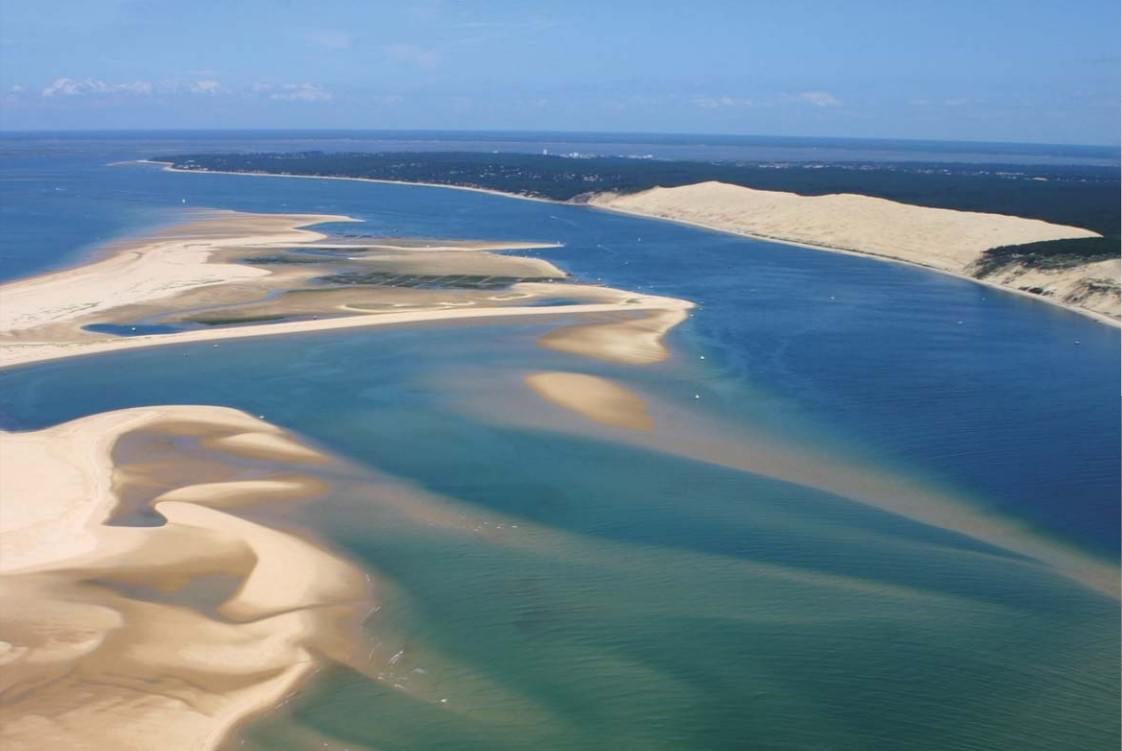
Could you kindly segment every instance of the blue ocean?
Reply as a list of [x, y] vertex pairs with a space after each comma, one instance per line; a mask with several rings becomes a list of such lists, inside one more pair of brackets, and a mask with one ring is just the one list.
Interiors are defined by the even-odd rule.
[[[257, 414], [332, 453], [485, 522], [492, 534], [460, 536], [341, 492], [295, 521], [372, 573], [383, 606], [365, 625], [371, 636], [400, 646], [405, 658], [394, 670], [417, 685], [410, 693], [345, 667], [322, 670], [293, 702], [240, 728], [229, 748], [512, 749], [1109, 749], [1119, 745], [1119, 601], [1008, 550], [892, 512], [892, 500], [869, 503], [845, 477], [870, 477], [903, 497], [944, 499], [1097, 563], [1118, 566], [1120, 521], [1119, 334], [1111, 327], [1032, 299], [916, 268], [732, 236], [576, 207], [443, 188], [336, 181], [167, 172], [131, 160], [194, 150], [357, 149], [388, 139], [355, 134], [321, 143], [314, 134], [13, 135], [0, 140], [0, 264], [7, 280], [79, 262], [109, 241], [181, 220], [195, 208], [350, 215], [363, 223], [320, 226], [341, 235], [559, 242], [537, 253], [583, 280], [691, 300], [698, 306], [668, 338], [670, 360], [647, 366], [610, 365], [534, 346], [550, 323], [520, 321], [415, 326], [171, 347], [0, 370], [0, 428], [35, 429], [101, 411], [147, 404], [219, 404]], [[983, 145], [873, 143], [697, 143], [505, 136], [473, 139], [469, 147], [574, 150], [677, 157], [708, 149], [804, 150], [843, 156], [1047, 163], [1101, 163], [1117, 155]], [[521, 385], [524, 374], [552, 369], [609, 376], [650, 399], [665, 442], [628, 443], [606, 429], [576, 427]], [[741, 452], [751, 471], [676, 449], [700, 435]], [[448, 136], [429, 132], [393, 143], [446, 145]], [[782, 470], [750, 455], [785, 457]]]

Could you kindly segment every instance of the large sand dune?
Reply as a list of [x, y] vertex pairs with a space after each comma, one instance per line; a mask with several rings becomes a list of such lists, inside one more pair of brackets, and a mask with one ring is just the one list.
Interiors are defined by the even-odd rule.
[[[715, 181], [670, 188], [658, 187], [631, 194], [604, 193], [589, 199], [591, 205], [616, 211], [683, 222], [720, 231], [883, 257], [974, 278], [973, 267], [988, 248], [1055, 240], [1100, 236], [1094, 231], [1019, 217], [917, 206], [866, 196], [850, 194], [804, 196], [793, 193], [759, 190]], [[988, 281], [1017, 290], [1042, 289], [1043, 299], [1118, 319], [1118, 262], [1044, 271], [1033, 271], [1029, 282], [1015, 269]], [[1108, 288], [1104, 294], [1082, 295], [1078, 292], [1097, 280], [1094, 289]]]

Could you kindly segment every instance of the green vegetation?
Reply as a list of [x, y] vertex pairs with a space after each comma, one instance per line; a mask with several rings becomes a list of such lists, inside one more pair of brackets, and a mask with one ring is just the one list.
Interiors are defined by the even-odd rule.
[[253, 315], [255, 316], [231, 317], [198, 317], [190, 319], [192, 322], [209, 326], [218, 326], [242, 324], [255, 323], [276, 322], [288, 319], [283, 315]]
[[272, 255], [249, 257], [242, 259], [241, 262], [259, 265], [302, 264], [321, 264], [325, 263], [325, 259], [321, 257], [301, 256], [293, 254], [287, 255]]
[[974, 274], [980, 278], [994, 273], [1012, 264], [1041, 269], [1065, 269], [1093, 262], [1119, 258], [1119, 238], [1117, 233], [1112, 237], [1071, 239], [994, 248], [987, 250], [974, 269]]
[[166, 157], [178, 169], [326, 176], [340, 176], [482, 188], [547, 199], [579, 202], [596, 192], [634, 192], [656, 186], [670, 187], [713, 180], [760, 189], [794, 192], [805, 195], [856, 193], [925, 206], [1013, 215], [1090, 229], [1103, 234], [1104, 238], [1069, 240], [989, 250], [978, 271], [982, 276], [1012, 262], [1050, 269], [1120, 256], [1120, 182], [1117, 168], [1064, 165], [1045, 166], [893, 163], [846, 163], [832, 164], [663, 161], [614, 157], [567, 157], [543, 155], [460, 152], [416, 153], [302, 153], [201, 154]]

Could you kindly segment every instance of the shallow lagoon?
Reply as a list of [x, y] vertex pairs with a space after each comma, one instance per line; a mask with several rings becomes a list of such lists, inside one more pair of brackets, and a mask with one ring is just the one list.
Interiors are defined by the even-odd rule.
[[[518, 382], [527, 370], [564, 369], [610, 375], [648, 395], [755, 436], [768, 436], [942, 489], [1110, 559], [1118, 554], [1118, 331], [1030, 300], [907, 267], [735, 238], [587, 210], [448, 190], [327, 181], [170, 174], [148, 168], [87, 166], [51, 179], [105, 187], [94, 206], [75, 198], [55, 211], [125, 211], [120, 227], [174, 219], [183, 206], [344, 213], [369, 220], [335, 230], [404, 236], [561, 241], [547, 257], [586, 279], [694, 299], [701, 307], [671, 338], [674, 360], [646, 368], [607, 366], [534, 347], [544, 324], [425, 327], [174, 348], [57, 363], [0, 373], [0, 407], [6, 428], [31, 428], [106, 409], [149, 403], [223, 403], [258, 414], [431, 499], [476, 520], [481, 530], [447, 531], [340, 492], [299, 520], [375, 572], [385, 605], [368, 625], [371, 636], [404, 649], [391, 681], [378, 682], [343, 668], [328, 670], [284, 710], [247, 728], [246, 747], [480, 748], [1106, 748], [1118, 744], [1118, 604], [1067, 581], [1026, 567], [1012, 554], [819, 491], [617, 443], [609, 430], [554, 431], [554, 414]], [[40, 225], [46, 247], [73, 248], [71, 240]]]

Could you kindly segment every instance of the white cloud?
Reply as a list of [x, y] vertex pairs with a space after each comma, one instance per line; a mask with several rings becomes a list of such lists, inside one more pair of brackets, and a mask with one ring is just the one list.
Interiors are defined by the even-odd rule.
[[415, 66], [422, 69], [430, 70], [436, 68], [440, 63], [440, 54], [436, 51], [411, 44], [397, 43], [382, 48], [385, 54], [391, 61]]
[[352, 46], [353, 37], [350, 33], [334, 30], [317, 30], [306, 33], [306, 38], [315, 44], [331, 49], [348, 49]]
[[792, 100], [810, 104], [819, 107], [832, 107], [841, 106], [843, 102], [829, 92], [817, 90], [818, 91], [804, 91], [787, 97]]
[[142, 81], [111, 83], [95, 79], [89, 79], [77, 80], [63, 77], [57, 79], [42, 90], [41, 97], [127, 94], [132, 95], [150, 95], [153, 90], [153, 86], [150, 82]]
[[331, 101], [334, 97], [331, 93], [317, 84], [305, 83], [287, 84], [275, 86], [268, 84], [255, 84], [254, 89], [258, 91], [271, 91], [269, 98], [273, 100], [282, 101], [321, 102]]
[[753, 100], [746, 98], [742, 98], [727, 96], [712, 97], [708, 96], [697, 97], [692, 101], [695, 105], [704, 109], [741, 108], [753, 106]]
[[211, 95], [220, 93], [224, 91], [224, 88], [218, 80], [208, 79], [191, 82], [188, 85], [188, 92], [195, 94], [209, 94]]
[[25, 88], [19, 84], [14, 84], [9, 89], [9, 93], [14, 94], [19, 94], [25, 91]]

